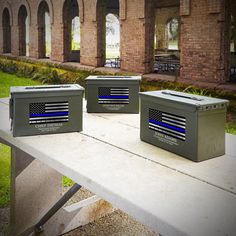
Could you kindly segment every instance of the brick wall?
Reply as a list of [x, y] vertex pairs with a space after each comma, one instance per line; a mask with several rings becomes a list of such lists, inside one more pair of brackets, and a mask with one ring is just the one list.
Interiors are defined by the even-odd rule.
[[150, 1], [135, 0], [133, 1], [127, 1], [127, 8], [126, 19], [121, 20], [121, 67], [123, 70], [134, 71], [143, 73], [148, 72], [152, 70], [153, 56], [154, 29], [154, 11]]
[[[99, 66], [103, 65], [104, 61], [104, 52], [101, 50], [102, 46], [102, 40], [101, 35], [102, 35], [101, 31], [104, 23], [103, 15], [101, 1], [97, 0], [93, 0], [89, 1], [84, 1], [84, 20], [82, 24], [81, 22], [81, 60], [80, 58], [81, 64], [82, 64], [94, 66]], [[99, 12], [96, 10], [99, 9]]]
[[[225, 29], [227, 29], [228, 25], [224, 11], [224, 5], [225, 1], [219, 1], [191, 0], [189, 15], [184, 13], [183, 9], [181, 9], [183, 14], [181, 20], [181, 73], [180, 75], [182, 79], [203, 81], [216, 82], [224, 81], [228, 69], [226, 64], [227, 58], [227, 41], [223, 36], [227, 37]], [[180, 8], [187, 7], [182, 5], [181, 4]], [[183, 4], [186, 1], [182, 1]]]
[[[228, 77], [229, 59], [229, 16], [230, 8], [227, 4], [229, 0], [222, 1], [217, 0], [134, 0], [119, 0], [120, 13], [121, 33], [121, 69], [129, 71], [144, 73], [151, 72], [153, 68], [155, 12], [156, 7], [178, 6], [180, 1], [181, 27], [181, 77], [188, 80], [211, 81], [223, 81]], [[104, 33], [102, 33], [104, 25], [104, 11], [103, 0], [77, 0], [79, 7], [79, 13], [81, 17], [81, 41], [80, 62], [85, 65], [100, 66], [104, 64]], [[0, 52], [3, 53], [2, 14], [4, 8], [8, 6], [11, 17], [11, 51], [13, 55], [19, 55], [19, 38], [18, 15], [19, 8], [22, 4], [26, 7], [29, 18], [30, 30], [30, 34], [29, 57], [40, 58], [38, 39], [38, 7], [41, 1], [31, 0], [0, 0]], [[62, 62], [65, 61], [65, 55], [63, 13], [63, 7], [65, 0], [45, 0], [48, 5], [51, 19], [52, 41], [52, 46], [51, 59]], [[177, 7], [173, 12], [177, 13]], [[231, 4], [236, 1], [231, 0]]]

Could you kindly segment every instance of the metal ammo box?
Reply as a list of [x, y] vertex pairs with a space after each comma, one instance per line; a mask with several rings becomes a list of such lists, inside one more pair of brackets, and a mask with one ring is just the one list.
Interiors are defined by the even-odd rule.
[[192, 160], [197, 162], [220, 156], [225, 154], [225, 129], [227, 100], [218, 99], [204, 96], [195, 95], [179, 92], [167, 90], [160, 91], [156, 91], [140, 93], [141, 101], [141, 125], [140, 136], [142, 140]]
[[13, 132], [13, 136], [20, 136], [44, 134], [61, 133], [65, 132], [82, 131], [82, 99], [84, 88], [76, 84], [67, 84], [65, 85], [56, 85], [34, 86], [22, 87], [24, 86], [11, 87], [10, 112], [11, 124], [11, 128]]
[[112, 113], [139, 113], [139, 91], [141, 76], [90, 76], [86, 78], [86, 90], [87, 108], [87, 112], [92, 112], [97, 113], [95, 112]]

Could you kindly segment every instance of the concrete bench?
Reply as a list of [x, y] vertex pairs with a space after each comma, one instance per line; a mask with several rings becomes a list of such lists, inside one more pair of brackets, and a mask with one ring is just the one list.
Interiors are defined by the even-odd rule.
[[236, 136], [228, 134], [226, 136], [226, 155], [199, 163], [195, 163], [176, 155], [143, 142], [139, 138], [139, 114], [89, 114], [84, 111], [84, 125], [83, 132], [50, 135], [13, 138], [10, 131], [10, 122], [8, 116], [8, 100], [3, 98], [0, 102], [0, 141], [12, 147], [12, 172], [11, 229], [12, 235], [19, 235], [24, 232], [29, 234], [34, 226], [48, 210], [61, 196], [61, 175], [67, 176], [97, 195], [91, 198], [67, 207], [61, 208], [45, 225], [44, 235], [58, 235], [69, 231], [79, 226], [87, 223], [113, 210], [112, 205], [124, 211], [162, 235], [194, 235], [198, 236], [213, 235], [235, 235], [236, 229], [236, 151], [235, 147], [236, 141]]

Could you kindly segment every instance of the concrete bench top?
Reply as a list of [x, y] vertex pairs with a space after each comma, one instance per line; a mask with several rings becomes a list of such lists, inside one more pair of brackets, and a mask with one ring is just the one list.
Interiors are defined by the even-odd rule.
[[194, 235], [198, 236], [235, 235], [236, 231], [236, 150], [236, 136], [226, 133], [226, 155], [203, 162], [196, 163], [141, 141], [139, 137], [139, 114], [89, 114], [84, 111], [83, 129], [81, 133], [72, 133], [36, 136], [20, 137], [14, 138], [10, 131], [10, 123], [8, 113], [8, 99], [0, 99], [0, 140], [14, 147], [18, 148], [55, 169], [114, 205], [163, 235]]

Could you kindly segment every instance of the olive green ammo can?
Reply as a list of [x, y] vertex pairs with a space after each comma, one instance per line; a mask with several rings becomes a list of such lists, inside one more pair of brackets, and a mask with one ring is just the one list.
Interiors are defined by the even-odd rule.
[[153, 91], [140, 93], [141, 101], [141, 113], [140, 136], [142, 140], [197, 162], [220, 156], [225, 154], [225, 134], [226, 112], [226, 108], [228, 104], [228, 100], [219, 99], [203, 96], [195, 95], [179, 92], [167, 90], [160, 91]]
[[57, 85], [35, 86], [29, 86], [25, 87], [21, 86], [15, 87], [11, 87], [10, 111], [11, 125], [13, 136], [21, 136], [34, 135], [49, 134], [69, 132], [80, 131], [82, 130], [82, 100], [84, 88], [76, 84], [67, 84], [65, 85]]
[[87, 108], [87, 112], [92, 113], [139, 113], [139, 90], [141, 78], [140, 76], [90, 76], [86, 78], [86, 90]]

